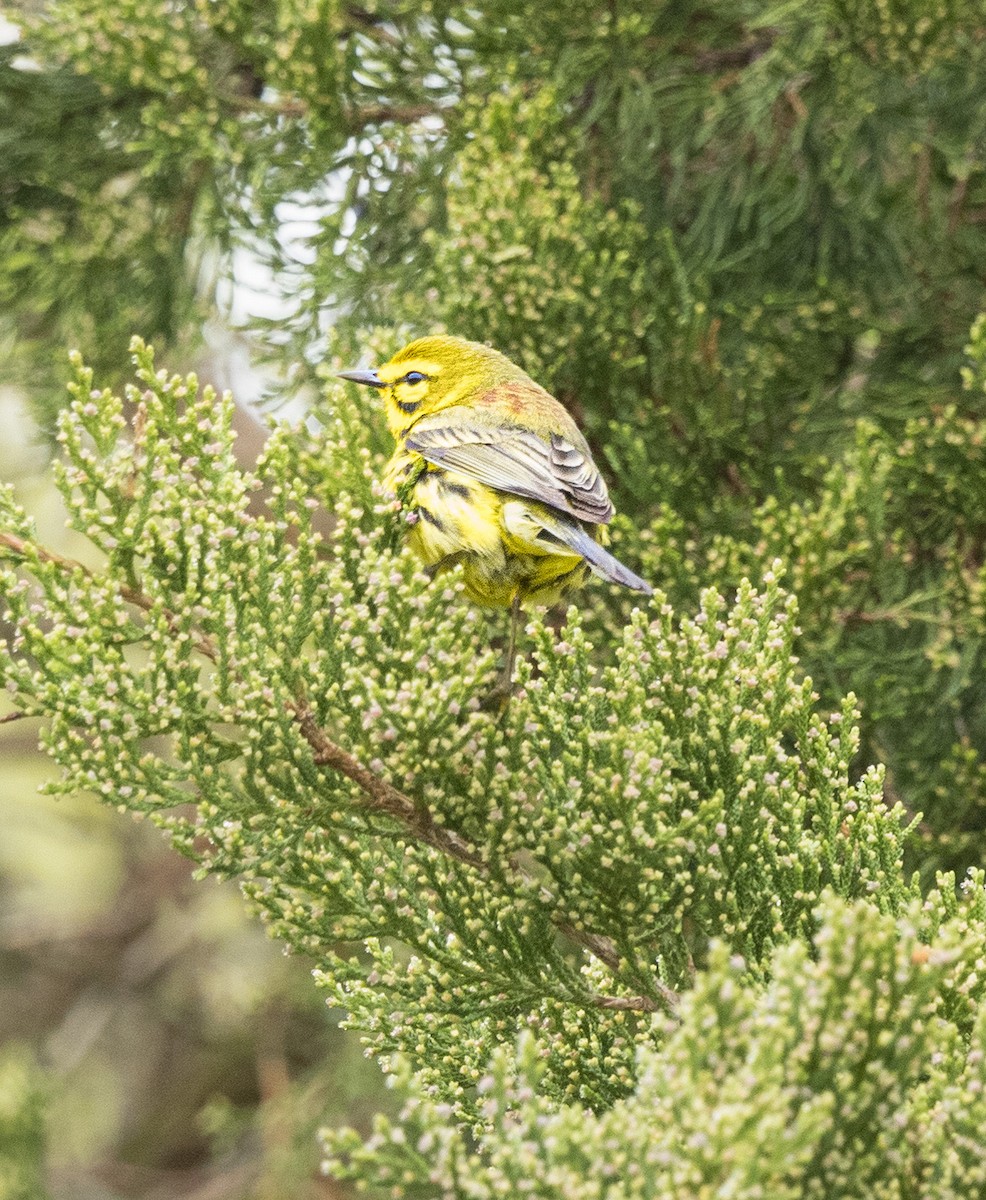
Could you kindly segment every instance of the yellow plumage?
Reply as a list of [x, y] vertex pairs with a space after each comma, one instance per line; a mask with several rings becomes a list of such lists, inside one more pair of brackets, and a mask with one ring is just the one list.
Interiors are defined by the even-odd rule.
[[414, 341], [378, 370], [343, 372], [342, 377], [380, 389], [396, 445], [384, 482], [400, 498], [411, 523], [409, 542], [424, 564], [437, 573], [460, 563], [467, 592], [478, 604], [508, 607], [553, 603], [584, 583], [590, 572], [648, 594], [652, 588], [611, 556], [599, 543], [614, 510], [586, 442], [565, 408], [506, 357], [483, 345], [448, 336], [431, 336]]

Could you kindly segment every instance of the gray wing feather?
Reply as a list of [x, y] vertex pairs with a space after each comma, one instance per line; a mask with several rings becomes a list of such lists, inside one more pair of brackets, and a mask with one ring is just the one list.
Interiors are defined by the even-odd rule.
[[504, 492], [539, 501], [565, 514], [593, 524], [607, 523], [614, 514], [605, 485], [588, 452], [562, 436], [553, 434], [548, 442], [531, 431], [514, 427], [494, 428], [477, 425], [429, 425], [420, 421], [408, 435], [405, 445], [428, 461], [451, 469]]

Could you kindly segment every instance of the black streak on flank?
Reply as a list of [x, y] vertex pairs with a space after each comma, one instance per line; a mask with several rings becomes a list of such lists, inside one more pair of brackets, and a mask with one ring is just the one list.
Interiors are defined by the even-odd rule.
[[439, 481], [438, 485], [441, 492], [448, 495], [458, 496], [464, 498], [469, 498], [471, 494], [471, 490], [467, 485], [452, 481], [443, 476]]
[[438, 516], [425, 507], [419, 505], [417, 510], [421, 518], [430, 524], [441, 532], [445, 532], [445, 524]]

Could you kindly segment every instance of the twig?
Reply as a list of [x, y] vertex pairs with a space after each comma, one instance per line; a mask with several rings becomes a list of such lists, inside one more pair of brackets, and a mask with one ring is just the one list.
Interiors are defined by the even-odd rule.
[[[40, 561], [54, 565], [67, 572], [81, 572], [91, 579], [94, 574], [80, 562], [58, 554], [34, 543], [30, 543], [6, 531], [0, 531], [0, 547], [5, 546], [22, 558], [29, 557], [29, 548]], [[117, 585], [121, 596], [128, 602], [146, 612], [157, 610], [162, 613], [171, 633], [180, 633], [180, 624], [175, 614], [155, 604], [154, 600], [135, 588], [123, 583]], [[194, 648], [215, 663], [218, 658], [218, 651], [211, 639], [199, 638], [193, 642]]]
[[279, 116], [300, 117], [307, 115], [310, 110], [310, 106], [307, 102], [293, 98], [286, 98], [274, 100], [243, 95], [228, 95], [223, 99], [226, 106], [237, 111], [260, 113]]
[[950, 195], [947, 208], [948, 214], [947, 231], [949, 236], [953, 236], [957, 231], [962, 220], [964, 206], [968, 190], [969, 182], [968, 175], [956, 180]]
[[86, 569], [80, 563], [28, 542], [9, 532], [0, 530], [0, 547], [6, 547], [14, 552], [19, 557], [27, 557], [29, 545], [33, 548], [40, 560], [55, 564], [67, 570]]
[[917, 610], [899, 611], [892, 609], [879, 610], [853, 609], [855, 610], [837, 610], [834, 615], [836, 621], [849, 627], [861, 625], [883, 623], [895, 624], [901, 628], [906, 628], [912, 623], [922, 623], [926, 625], [940, 626], [948, 622], [940, 614], [924, 612]]
[[[742, 45], [721, 48], [699, 49], [693, 45], [683, 42], [670, 47], [671, 53], [690, 58], [693, 67], [698, 73], [715, 74], [721, 71], [745, 67], [753, 63], [771, 48], [777, 36], [777, 30], [764, 30], [760, 35], [752, 38]], [[643, 45], [658, 50], [667, 49], [666, 42], [659, 37], [646, 38]]]
[[[776, 37], [775, 32], [771, 31], [740, 46], [730, 48], [698, 50], [692, 54], [693, 64], [696, 70], [702, 73], [715, 73], [725, 69], [749, 66], [770, 49]], [[689, 53], [682, 46], [678, 52]]]
[[915, 182], [918, 212], [922, 222], [927, 223], [930, 219], [931, 152], [929, 144], [922, 144], [917, 151], [916, 174]]
[[[409, 125], [429, 116], [443, 116], [448, 108], [436, 104], [426, 103], [399, 105], [378, 104], [344, 110], [343, 117], [346, 124], [353, 130], [361, 130], [370, 125], [389, 123]], [[295, 98], [265, 99], [239, 95], [229, 95], [224, 100], [228, 107], [237, 111], [288, 117], [304, 117], [311, 114], [313, 108], [306, 102]]]
[[400, 124], [413, 124], [428, 116], [444, 116], [448, 108], [430, 103], [420, 103], [401, 106], [387, 105], [372, 105], [350, 110], [345, 114], [349, 125], [361, 129], [368, 125], [390, 122]]
[[[401, 39], [382, 26], [381, 18], [360, 7], [353, 5], [347, 5], [345, 9], [345, 16], [363, 33], [396, 48], [402, 47]], [[352, 31], [346, 30], [347, 34]]]
[[329, 767], [356, 783], [366, 798], [368, 807], [393, 817], [417, 838], [464, 864], [483, 871], [486, 866], [482, 857], [466, 840], [453, 831], [435, 824], [429, 812], [416, 806], [412, 800], [387, 781], [372, 772], [347, 751], [335, 743], [318, 723], [304, 698], [292, 702], [290, 708], [298, 722], [300, 730], [314, 752], [314, 760], [317, 765]]
[[[303, 734], [315, 753], [316, 764], [329, 766], [357, 784], [370, 802], [368, 806], [397, 820], [419, 839], [452, 858], [484, 873], [488, 872], [488, 864], [475, 849], [455, 832], [434, 823], [429, 814], [418, 808], [410, 798], [361, 764], [357, 759], [333, 742], [319, 725], [304, 699], [295, 701], [292, 708]], [[620, 971], [620, 956], [613, 942], [608, 938], [579, 929], [560, 916], [554, 915], [550, 919], [558, 931], [596, 957], [615, 974]], [[600, 1006], [646, 1011], [675, 1010], [679, 998], [673, 990], [657, 982], [655, 988], [661, 1000], [642, 997], [639, 1004], [624, 998]], [[557, 907], [557, 897], [546, 888], [541, 887], [541, 899], [547, 904]], [[509, 867], [528, 878], [532, 876], [514, 857], [508, 860]]]
[[[652, 998], [642, 995], [626, 997], [620, 996], [606, 996], [594, 993], [590, 1001], [593, 1007], [606, 1010], [652, 1012], [663, 1011], [667, 1007], [674, 1007], [674, 1005], [662, 1004]], [[678, 997], [672, 992], [676, 1005]]]

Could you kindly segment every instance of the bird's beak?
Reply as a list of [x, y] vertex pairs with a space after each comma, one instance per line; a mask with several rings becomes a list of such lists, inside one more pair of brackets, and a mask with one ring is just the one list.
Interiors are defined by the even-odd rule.
[[377, 388], [382, 388], [387, 386], [384, 382], [380, 380], [375, 369], [354, 369], [337, 373], [338, 377], [352, 382]]

